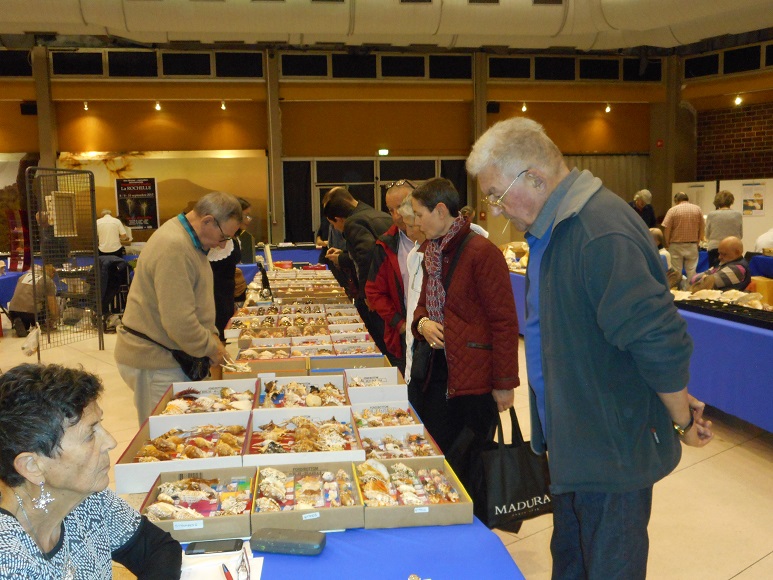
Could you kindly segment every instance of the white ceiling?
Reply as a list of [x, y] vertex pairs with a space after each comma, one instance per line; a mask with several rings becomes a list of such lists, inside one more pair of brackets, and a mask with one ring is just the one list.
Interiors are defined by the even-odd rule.
[[[506, 47], [513, 49], [540, 49], [564, 47], [582, 50], [610, 50], [644, 46], [671, 48], [727, 34], [736, 34], [773, 27], [773, 0], [567, 0], [555, 5], [534, 5], [533, 0], [501, 0], [497, 3], [471, 4], [469, 0], [434, 0], [421, 2], [400, 0], [0, 0], [0, 36], [33, 33], [55, 34], [62, 39], [80, 35], [126, 39], [141, 44], [165, 44], [176, 41], [276, 44], [304, 47], [330, 43], [354, 46], [368, 44], [396, 46], [426, 45], [444, 48]], [[7, 37], [0, 37], [0, 41], [8, 47]]]

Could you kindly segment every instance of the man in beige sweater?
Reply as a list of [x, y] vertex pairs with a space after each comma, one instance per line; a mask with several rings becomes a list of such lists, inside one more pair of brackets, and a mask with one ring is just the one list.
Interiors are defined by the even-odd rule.
[[[242, 220], [241, 206], [235, 197], [227, 193], [214, 192], [203, 196], [189, 213], [179, 215], [163, 224], [150, 238], [138, 261], [123, 318], [124, 325], [172, 349], [181, 350], [194, 357], [209, 357], [213, 364], [221, 364], [225, 351], [216, 330], [212, 272], [207, 257], [209, 249], [224, 246], [237, 230]], [[120, 375], [133, 391], [140, 424], [145, 421], [171, 383], [189, 380], [169, 351], [154, 343], [130, 333], [119, 326], [114, 354]]]

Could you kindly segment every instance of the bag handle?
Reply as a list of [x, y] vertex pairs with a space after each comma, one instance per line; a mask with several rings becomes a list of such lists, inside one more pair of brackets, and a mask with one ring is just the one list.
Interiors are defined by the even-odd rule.
[[476, 234], [471, 230], [460, 244], [450, 264], [445, 277], [443, 280], [443, 285], [446, 292], [447, 292], [451, 282], [452, 276], [462, 252], [466, 245]]
[[[514, 408], [510, 406], [509, 410], [511, 422], [511, 445], [514, 447], [519, 447], [526, 444], [523, 438], [518, 420]], [[503, 432], [503, 428], [500, 416], [497, 413], [497, 420], [498, 424], [497, 428], [498, 442], [498, 446], [501, 451], [505, 448]]]
[[151, 338], [145, 334], [135, 330], [129, 327], [124, 324], [123, 327], [125, 331], [136, 336], [144, 339], [161, 347], [170, 352], [174, 352], [174, 349], [172, 349]]

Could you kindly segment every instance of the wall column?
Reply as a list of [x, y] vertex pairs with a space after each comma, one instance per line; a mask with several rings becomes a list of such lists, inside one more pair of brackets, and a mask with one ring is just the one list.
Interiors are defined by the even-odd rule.
[[687, 182], [696, 180], [697, 154], [696, 113], [689, 103], [682, 102], [681, 93], [682, 76], [681, 71], [681, 59], [677, 56], [671, 56], [663, 59], [664, 75], [666, 82], [666, 103], [656, 103], [651, 106], [650, 127], [650, 171], [649, 188], [653, 194], [653, 206], [657, 217], [662, 217], [672, 205], [671, 184], [675, 182]]
[[265, 71], [266, 71], [268, 147], [267, 153], [268, 157], [268, 230], [269, 238], [268, 242], [277, 243], [285, 241], [285, 216], [282, 162], [282, 138], [281, 115], [279, 100], [279, 60], [273, 51], [267, 51]]
[[40, 158], [39, 167], [55, 168], [57, 159], [58, 147], [57, 129], [55, 112], [51, 94], [49, 67], [48, 48], [41, 46], [34, 46], [31, 51], [33, 76], [35, 85], [37, 109], [37, 120], [39, 139]]

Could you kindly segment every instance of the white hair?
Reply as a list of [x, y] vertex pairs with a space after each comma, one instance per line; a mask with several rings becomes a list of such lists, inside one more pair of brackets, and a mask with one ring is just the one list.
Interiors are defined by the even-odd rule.
[[466, 162], [467, 171], [474, 177], [488, 167], [493, 167], [504, 175], [513, 175], [517, 172], [530, 167], [539, 168], [549, 175], [557, 175], [565, 164], [563, 157], [559, 149], [546, 134], [541, 124], [524, 117], [514, 117], [494, 124], [475, 143]]
[[112, 213], [113, 212], [109, 209], [103, 209], [101, 213], [102, 216], [111, 215]]
[[641, 199], [646, 205], [651, 204], [652, 199], [652, 195], [650, 191], [646, 189], [642, 189], [636, 193], [634, 197], [634, 201]]

